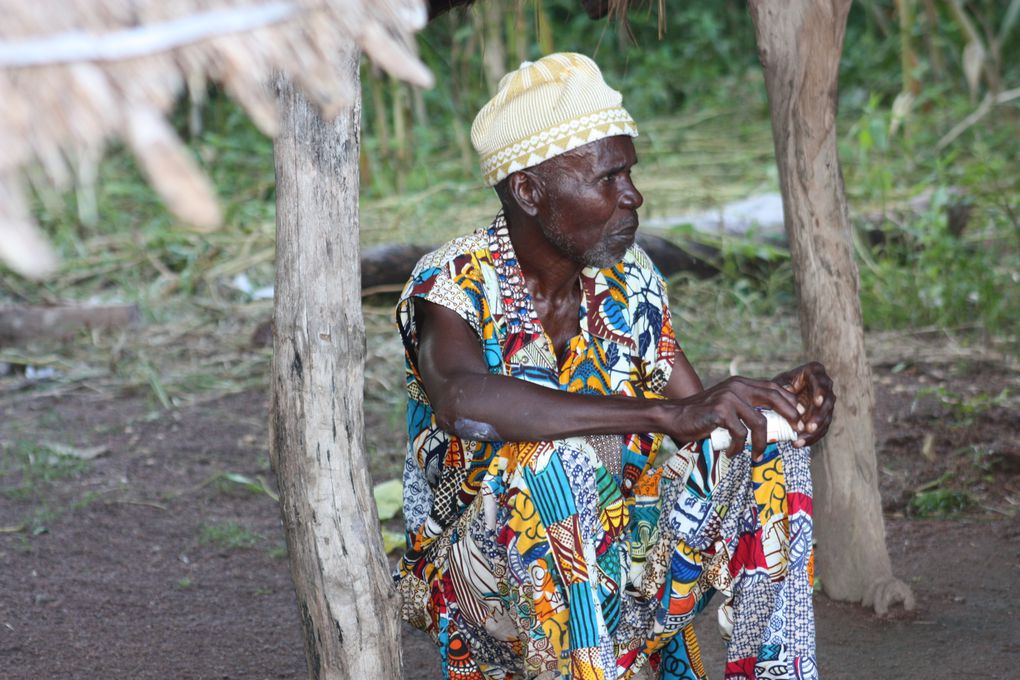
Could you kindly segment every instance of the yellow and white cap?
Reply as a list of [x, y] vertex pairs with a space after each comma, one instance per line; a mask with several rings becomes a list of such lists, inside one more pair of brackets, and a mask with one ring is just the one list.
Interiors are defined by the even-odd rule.
[[497, 93], [479, 112], [472, 125], [471, 136], [473, 145], [480, 156], [482, 172], [486, 183], [493, 186], [512, 173], [528, 168], [583, 145], [616, 135], [638, 136], [636, 124], [622, 105], [622, 94], [607, 85], [597, 65], [588, 57], [575, 53], [555, 53], [533, 62], [525, 62], [501, 79]]

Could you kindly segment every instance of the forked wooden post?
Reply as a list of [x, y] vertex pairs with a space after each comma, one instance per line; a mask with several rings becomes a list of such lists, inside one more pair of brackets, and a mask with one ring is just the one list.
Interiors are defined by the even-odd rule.
[[865, 354], [859, 295], [859, 273], [853, 257], [845, 189], [837, 155], [836, 126], [838, 69], [851, 0], [749, 0], [768, 94], [776, 155], [797, 291], [801, 330], [807, 356], [823, 361], [834, 380], [838, 398], [832, 427], [815, 457], [813, 467], [817, 549], [816, 572], [826, 593], [835, 599], [859, 601], [881, 613], [897, 601], [912, 609], [914, 598], [908, 586], [893, 576], [885, 539], [885, 529], [878, 487], [873, 421], [874, 401], [871, 373]]
[[363, 443], [363, 389], [365, 338], [361, 307], [359, 251], [358, 172], [360, 111], [359, 54], [353, 43], [337, 60], [337, 71], [355, 85], [356, 100], [330, 123], [324, 122], [314, 107], [285, 79], [278, 80], [282, 132], [274, 143], [277, 207], [277, 235], [274, 350], [272, 370], [271, 457], [279, 482], [291, 566], [304, 632], [310, 678], [372, 678], [398, 680], [401, 676], [399, 601], [386, 564]]

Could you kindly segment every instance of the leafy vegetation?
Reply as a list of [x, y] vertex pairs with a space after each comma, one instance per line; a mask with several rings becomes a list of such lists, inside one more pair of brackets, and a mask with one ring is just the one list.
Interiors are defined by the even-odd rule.
[[[1017, 261], [1020, 244], [1020, 148], [1015, 137], [1016, 111], [1003, 110], [968, 132], [969, 144], [957, 142], [939, 153], [939, 139], [952, 122], [966, 116], [966, 99], [944, 91], [920, 102], [932, 108], [914, 113], [905, 132], [890, 138], [891, 112], [879, 108], [874, 97], [841, 141], [852, 205], [872, 206], [877, 218], [860, 229], [861, 295], [866, 324], [873, 328], [934, 327], [959, 328], [1009, 335], [1016, 333], [1020, 299], [1002, 293], [1020, 283]], [[896, 209], [897, 201], [926, 195], [928, 204], [916, 213]]]
[[915, 495], [911, 504], [911, 509], [920, 517], [934, 516], [948, 516], [958, 514], [971, 506], [972, 502], [968, 494], [964, 491], [940, 488], [929, 491], [920, 492]]

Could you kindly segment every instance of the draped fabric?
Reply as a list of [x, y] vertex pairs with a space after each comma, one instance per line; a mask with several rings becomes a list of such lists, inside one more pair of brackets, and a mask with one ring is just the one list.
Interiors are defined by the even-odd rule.
[[444, 677], [459, 680], [630, 678], [649, 663], [663, 679], [706, 678], [691, 622], [718, 589], [727, 597], [719, 617], [730, 640], [727, 678], [814, 677], [809, 567], [811, 550], [810, 491], [806, 452], [781, 443], [769, 447], [763, 460], [752, 465], [746, 455], [731, 460], [717, 455], [705, 440], [661, 461], [661, 434], [577, 437], [543, 442], [506, 442], [462, 439], [439, 429], [418, 373], [413, 300], [423, 299], [455, 311], [475, 331], [488, 371], [564, 391], [656, 399], [668, 381], [677, 351], [663, 280], [642, 250], [633, 246], [615, 267], [582, 270], [579, 333], [558, 360], [531, 302], [502, 215], [489, 228], [451, 242], [421, 260], [404, 291], [396, 313], [406, 352], [409, 442], [404, 472], [404, 512], [407, 525], [407, 550], [395, 575], [406, 621], [430, 633], [441, 650]]

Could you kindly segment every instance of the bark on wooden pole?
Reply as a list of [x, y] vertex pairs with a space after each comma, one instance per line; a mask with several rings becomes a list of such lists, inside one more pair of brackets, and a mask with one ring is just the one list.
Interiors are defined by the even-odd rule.
[[849, 217], [836, 143], [837, 76], [850, 0], [795, 0], [779, 3], [768, 0], [749, 0], [768, 94], [776, 155], [796, 284], [802, 335], [808, 356], [823, 361], [835, 381], [838, 398], [834, 421], [823, 445], [816, 450], [814, 466], [817, 551], [816, 570], [825, 592], [835, 599], [859, 601], [881, 613], [897, 601], [912, 609], [914, 599], [909, 587], [893, 576], [885, 540], [885, 530], [878, 487], [873, 424], [874, 399], [871, 374], [864, 351], [857, 268], [852, 255]]
[[360, 302], [358, 191], [360, 92], [358, 85], [359, 53], [353, 48], [337, 57], [337, 71], [355, 84], [359, 99], [327, 124], [290, 82], [282, 79], [277, 83], [281, 112], [281, 133], [274, 145], [277, 205], [277, 242], [274, 350], [272, 373], [271, 456], [278, 479], [293, 578], [304, 631], [310, 678], [401, 678], [399, 604], [383, 550], [363, 444], [363, 382], [365, 341]]

